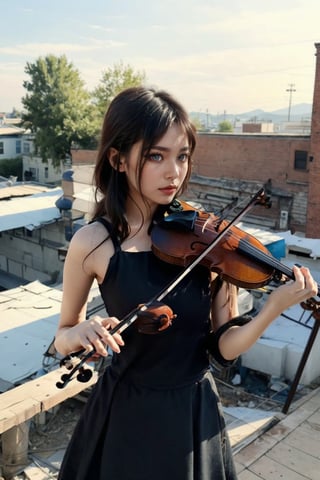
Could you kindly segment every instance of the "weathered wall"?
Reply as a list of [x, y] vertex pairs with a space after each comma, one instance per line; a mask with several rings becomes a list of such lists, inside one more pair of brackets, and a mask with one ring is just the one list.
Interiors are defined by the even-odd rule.
[[316, 68], [314, 89], [313, 106], [311, 130], [310, 161], [311, 159], [310, 166], [309, 189], [307, 218], [306, 227], [306, 236], [313, 238], [320, 238], [320, 158], [320, 43], [315, 44], [316, 50]]
[[16, 229], [11, 231], [2, 232], [0, 262], [0, 270], [16, 276], [27, 281], [33, 281], [37, 279], [43, 282], [54, 283], [62, 280], [63, 263], [59, 258], [58, 248], [65, 245], [65, 231], [63, 222], [59, 221], [48, 225], [44, 225], [39, 229], [34, 230], [30, 232], [23, 228]]
[[310, 136], [306, 136], [251, 134], [199, 134], [198, 141], [194, 156], [194, 175], [188, 193], [190, 199], [198, 200], [209, 209], [222, 207], [234, 200], [256, 192], [260, 187], [264, 187], [271, 197], [272, 205], [271, 210], [256, 209], [247, 220], [271, 228], [283, 230], [289, 229], [305, 231], [307, 206], [309, 174], [308, 170], [295, 170], [294, 165], [295, 150], [310, 151]]

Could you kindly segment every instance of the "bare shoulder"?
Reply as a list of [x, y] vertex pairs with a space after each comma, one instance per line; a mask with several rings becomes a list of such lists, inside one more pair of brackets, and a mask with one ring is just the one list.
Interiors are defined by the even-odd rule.
[[75, 233], [71, 240], [68, 252], [69, 261], [79, 262], [82, 263], [87, 273], [97, 278], [98, 281], [104, 278], [111, 256], [114, 254], [114, 249], [113, 244], [105, 227], [98, 222], [93, 222], [82, 227]]
[[82, 227], [74, 234], [70, 243], [70, 247], [74, 248], [78, 248], [84, 251], [90, 251], [95, 248], [109, 237], [109, 235], [106, 229], [103, 225], [98, 222], [93, 222]]

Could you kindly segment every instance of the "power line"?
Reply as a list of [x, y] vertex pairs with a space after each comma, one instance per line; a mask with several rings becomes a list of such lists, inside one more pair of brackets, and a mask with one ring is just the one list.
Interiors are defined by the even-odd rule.
[[291, 109], [292, 97], [292, 93], [296, 91], [293, 87], [296, 85], [291, 83], [289, 86], [291, 88], [286, 89], [287, 92], [289, 92], [289, 99], [288, 116], [288, 122], [290, 121]]

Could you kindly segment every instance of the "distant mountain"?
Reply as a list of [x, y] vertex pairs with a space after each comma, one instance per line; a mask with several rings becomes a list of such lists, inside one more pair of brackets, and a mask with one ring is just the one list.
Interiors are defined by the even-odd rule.
[[[213, 115], [209, 113], [199, 112], [191, 112], [190, 117], [199, 121], [209, 128], [216, 125], [223, 120], [236, 121], [272, 122], [275, 123], [284, 122], [288, 120], [288, 107], [276, 110], [275, 110], [276, 111], [267, 112], [261, 109], [257, 109], [247, 112], [236, 114], [224, 113], [226, 114]], [[291, 106], [290, 115], [290, 121], [297, 121], [308, 120], [311, 118], [312, 110], [312, 104], [303, 103]]]
[[[280, 109], [269, 112], [259, 109], [248, 112], [242, 113], [235, 116], [242, 118], [244, 117], [246, 118], [250, 117], [267, 118], [271, 118], [280, 119], [279, 117], [286, 119], [288, 118], [288, 107]], [[294, 116], [298, 120], [309, 118], [311, 117], [312, 109], [312, 104], [303, 103], [295, 105], [292, 105], [290, 111], [290, 117], [292, 121]]]
[[[311, 116], [312, 110], [312, 104], [302, 103], [301, 104], [293, 105], [291, 108], [291, 114], [296, 115], [300, 115], [304, 116], [307, 115]], [[283, 108], [272, 112], [270, 113], [277, 115], [287, 115], [288, 113], [288, 106], [287, 108]]]

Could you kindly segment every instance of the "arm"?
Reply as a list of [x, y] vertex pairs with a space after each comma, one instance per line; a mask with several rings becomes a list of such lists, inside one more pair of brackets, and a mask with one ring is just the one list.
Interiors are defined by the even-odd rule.
[[99, 355], [107, 356], [105, 345], [109, 345], [114, 351], [120, 351], [119, 346], [124, 344], [119, 333], [113, 336], [108, 333], [108, 328], [115, 326], [119, 321], [113, 317], [103, 318], [96, 316], [86, 321], [87, 304], [89, 292], [95, 277], [101, 277], [98, 270], [106, 265], [113, 252], [110, 244], [98, 249], [91, 253], [95, 245], [99, 244], [101, 240], [98, 236], [92, 226], [85, 226], [75, 234], [70, 243], [64, 266], [63, 281], [63, 294], [60, 319], [55, 339], [55, 348], [63, 355], [85, 348], [88, 351], [94, 347]]
[[242, 326], [234, 326], [226, 330], [221, 336], [219, 340], [219, 349], [223, 358], [230, 360], [235, 358], [249, 349], [260, 337], [266, 329], [284, 310], [309, 298], [317, 294], [317, 284], [313, 279], [308, 269], [304, 267], [299, 268], [295, 266], [293, 270], [295, 281], [291, 281], [281, 286], [272, 292], [260, 311], [251, 321]]

